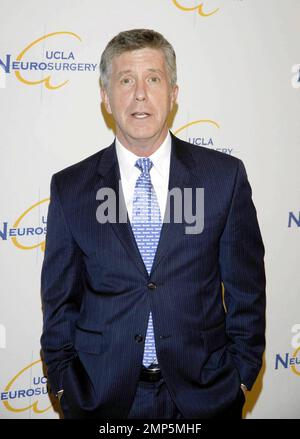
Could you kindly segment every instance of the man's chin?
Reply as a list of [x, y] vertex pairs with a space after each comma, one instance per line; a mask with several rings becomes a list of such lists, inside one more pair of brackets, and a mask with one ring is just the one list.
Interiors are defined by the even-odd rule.
[[[133, 146], [143, 147], [143, 146], [147, 147], [151, 146], [157, 142], [163, 141], [166, 135], [167, 135], [168, 129], [158, 130], [150, 127], [146, 128], [141, 128], [139, 129], [135, 127], [131, 127], [131, 129], [126, 132], [122, 130], [122, 131], [116, 133], [121, 143]], [[122, 141], [123, 138], [123, 143]]]
[[152, 141], [159, 137], [159, 133], [153, 131], [147, 130], [137, 130], [131, 133], [130, 133], [128, 137], [134, 142], [138, 142], [136, 143], [143, 142], [147, 142]]

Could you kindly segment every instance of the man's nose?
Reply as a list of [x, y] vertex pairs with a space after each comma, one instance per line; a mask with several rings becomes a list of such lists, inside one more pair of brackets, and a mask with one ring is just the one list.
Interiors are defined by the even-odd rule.
[[146, 98], [146, 90], [144, 81], [140, 80], [136, 82], [135, 99], [138, 101], [144, 101]]

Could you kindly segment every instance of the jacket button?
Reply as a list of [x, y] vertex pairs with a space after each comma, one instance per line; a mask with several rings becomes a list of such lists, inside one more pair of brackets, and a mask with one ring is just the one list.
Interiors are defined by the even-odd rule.
[[142, 335], [138, 334], [139, 335], [135, 335], [135, 339], [137, 343], [138, 343], [142, 342], [144, 338], [143, 337]]
[[149, 282], [147, 286], [148, 289], [153, 290], [157, 288], [157, 285], [153, 282]]

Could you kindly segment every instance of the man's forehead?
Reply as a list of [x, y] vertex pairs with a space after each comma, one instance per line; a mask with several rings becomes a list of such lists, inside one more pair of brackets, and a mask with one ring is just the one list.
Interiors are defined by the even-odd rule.
[[152, 69], [158, 69], [162, 67], [165, 63], [165, 57], [163, 52], [160, 49], [144, 48], [143, 49], [139, 49], [131, 51], [127, 51], [113, 57], [112, 61], [112, 65], [119, 69], [121, 65], [122, 70], [130, 70], [137, 65], [147, 63], [147, 68]]

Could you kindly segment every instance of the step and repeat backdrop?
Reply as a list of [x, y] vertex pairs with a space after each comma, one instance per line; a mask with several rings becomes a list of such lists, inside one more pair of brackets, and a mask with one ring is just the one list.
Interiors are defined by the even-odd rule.
[[0, 0], [0, 152], [0, 247], [1, 263], [0, 352], [0, 418], [59, 418], [59, 409], [48, 389], [40, 351], [42, 316], [40, 293], [40, 274], [44, 254], [50, 184], [52, 174], [108, 146], [115, 137], [110, 124], [103, 116], [98, 83], [100, 55], [109, 40], [118, 32], [133, 28], [152, 28], [162, 33], [173, 45], [177, 54], [179, 94], [178, 106], [171, 128], [172, 132], [184, 140], [240, 158], [244, 162], [252, 188], [266, 250], [267, 298], [267, 346], [262, 370], [253, 389], [248, 395], [244, 411], [244, 418], [300, 418], [300, 280], [299, 257], [300, 227], [300, 48], [299, 44], [300, 0], [294, 0], [98, 0], [36, 0], [18, 1]]

